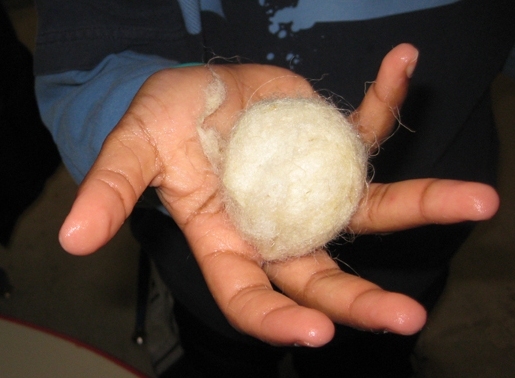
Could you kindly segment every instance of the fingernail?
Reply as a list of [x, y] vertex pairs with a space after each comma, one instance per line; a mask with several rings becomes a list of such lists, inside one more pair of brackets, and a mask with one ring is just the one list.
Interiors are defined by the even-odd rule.
[[418, 51], [416, 55], [411, 61], [410, 61], [406, 68], [406, 74], [408, 78], [410, 78], [412, 77], [414, 72], [417, 65], [418, 59]]

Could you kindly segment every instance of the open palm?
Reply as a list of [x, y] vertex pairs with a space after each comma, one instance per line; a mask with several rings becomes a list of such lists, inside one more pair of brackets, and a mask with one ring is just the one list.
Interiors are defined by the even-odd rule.
[[[216, 302], [232, 325], [243, 332], [273, 344], [323, 345], [333, 337], [335, 322], [369, 330], [385, 330], [402, 334], [414, 334], [424, 325], [426, 316], [424, 309], [415, 301], [403, 295], [384, 291], [372, 283], [341, 271], [336, 263], [322, 250], [301, 258], [264, 264], [251, 246], [244, 241], [226, 217], [220, 196], [218, 178], [204, 154], [197, 133], [197, 122], [205, 112], [206, 89], [213, 79], [213, 70], [224, 81], [227, 91], [226, 99], [219, 109], [206, 120], [208, 124], [223, 133], [228, 131], [237, 114], [251, 102], [271, 96], [316, 96], [307, 81], [289, 71], [277, 67], [257, 65], [224, 66], [179, 68], [161, 71], [150, 77], [137, 94], [127, 112], [106, 140], [97, 160], [80, 187], [75, 203], [61, 230], [60, 239], [64, 248], [72, 254], [85, 254], [93, 252], [107, 242], [117, 231], [131, 212], [142, 192], [149, 186], [155, 187], [164, 205], [184, 233]], [[351, 228], [362, 233], [389, 232], [431, 223], [451, 223], [466, 220], [478, 220], [490, 218], [497, 209], [498, 199], [494, 190], [482, 184], [426, 179], [387, 184], [371, 184], [366, 200], [352, 219]], [[411, 45], [399, 45], [385, 57], [376, 80], [369, 89], [361, 105], [351, 116], [358, 125], [364, 140], [374, 147], [389, 134], [396, 120], [394, 116], [405, 98], [410, 75], [417, 59], [417, 52]], [[284, 294], [272, 290], [272, 281]]]

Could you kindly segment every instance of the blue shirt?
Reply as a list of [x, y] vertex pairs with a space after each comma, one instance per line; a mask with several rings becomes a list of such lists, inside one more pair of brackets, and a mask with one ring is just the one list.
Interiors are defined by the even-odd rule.
[[[73, 70], [36, 77], [36, 93], [43, 121], [51, 132], [58, 146], [64, 162], [74, 179], [80, 183], [97, 157], [104, 140], [125, 112], [135, 94], [147, 78], [157, 71], [177, 65], [177, 61], [156, 56], [128, 51], [108, 55], [92, 70]], [[317, 23], [326, 23], [361, 20], [383, 17], [446, 5], [458, 0], [434, 0], [414, 1], [392, 0], [336, 0], [324, 1], [324, 7], [320, 7], [320, 1], [300, 0], [296, 6], [282, 8], [273, 12], [267, 11], [270, 15], [269, 32], [280, 39], [285, 37], [285, 33], [293, 33], [310, 28]], [[201, 11], [210, 12], [224, 18], [224, 14], [221, 0], [178, 0], [188, 33], [197, 34], [201, 32]], [[293, 52], [288, 56], [293, 64], [297, 58]], [[269, 6], [268, 1], [259, 0], [259, 4], [264, 7]], [[272, 60], [273, 52], [267, 54], [267, 60]]]

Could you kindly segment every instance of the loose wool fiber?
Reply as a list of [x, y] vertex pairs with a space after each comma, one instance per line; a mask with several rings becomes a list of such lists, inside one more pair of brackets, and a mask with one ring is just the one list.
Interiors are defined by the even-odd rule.
[[222, 151], [220, 172], [226, 212], [245, 238], [256, 247], [264, 260], [269, 261], [304, 255], [324, 246], [345, 229], [356, 210], [365, 190], [366, 184], [368, 152], [357, 131], [335, 107], [322, 99], [292, 98], [280, 98], [257, 102], [242, 113], [234, 126], [231, 134]]

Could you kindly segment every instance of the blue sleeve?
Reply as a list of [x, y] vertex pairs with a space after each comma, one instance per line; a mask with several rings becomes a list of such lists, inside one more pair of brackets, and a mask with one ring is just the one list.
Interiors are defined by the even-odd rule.
[[177, 62], [154, 56], [143, 55], [132, 52], [124, 52], [106, 57], [100, 64], [90, 71], [73, 71], [36, 77], [36, 94], [43, 121], [52, 134], [61, 154], [64, 163], [76, 182], [81, 182], [95, 160], [106, 137], [122, 117], [136, 93], [147, 78], [157, 71], [175, 66]]

